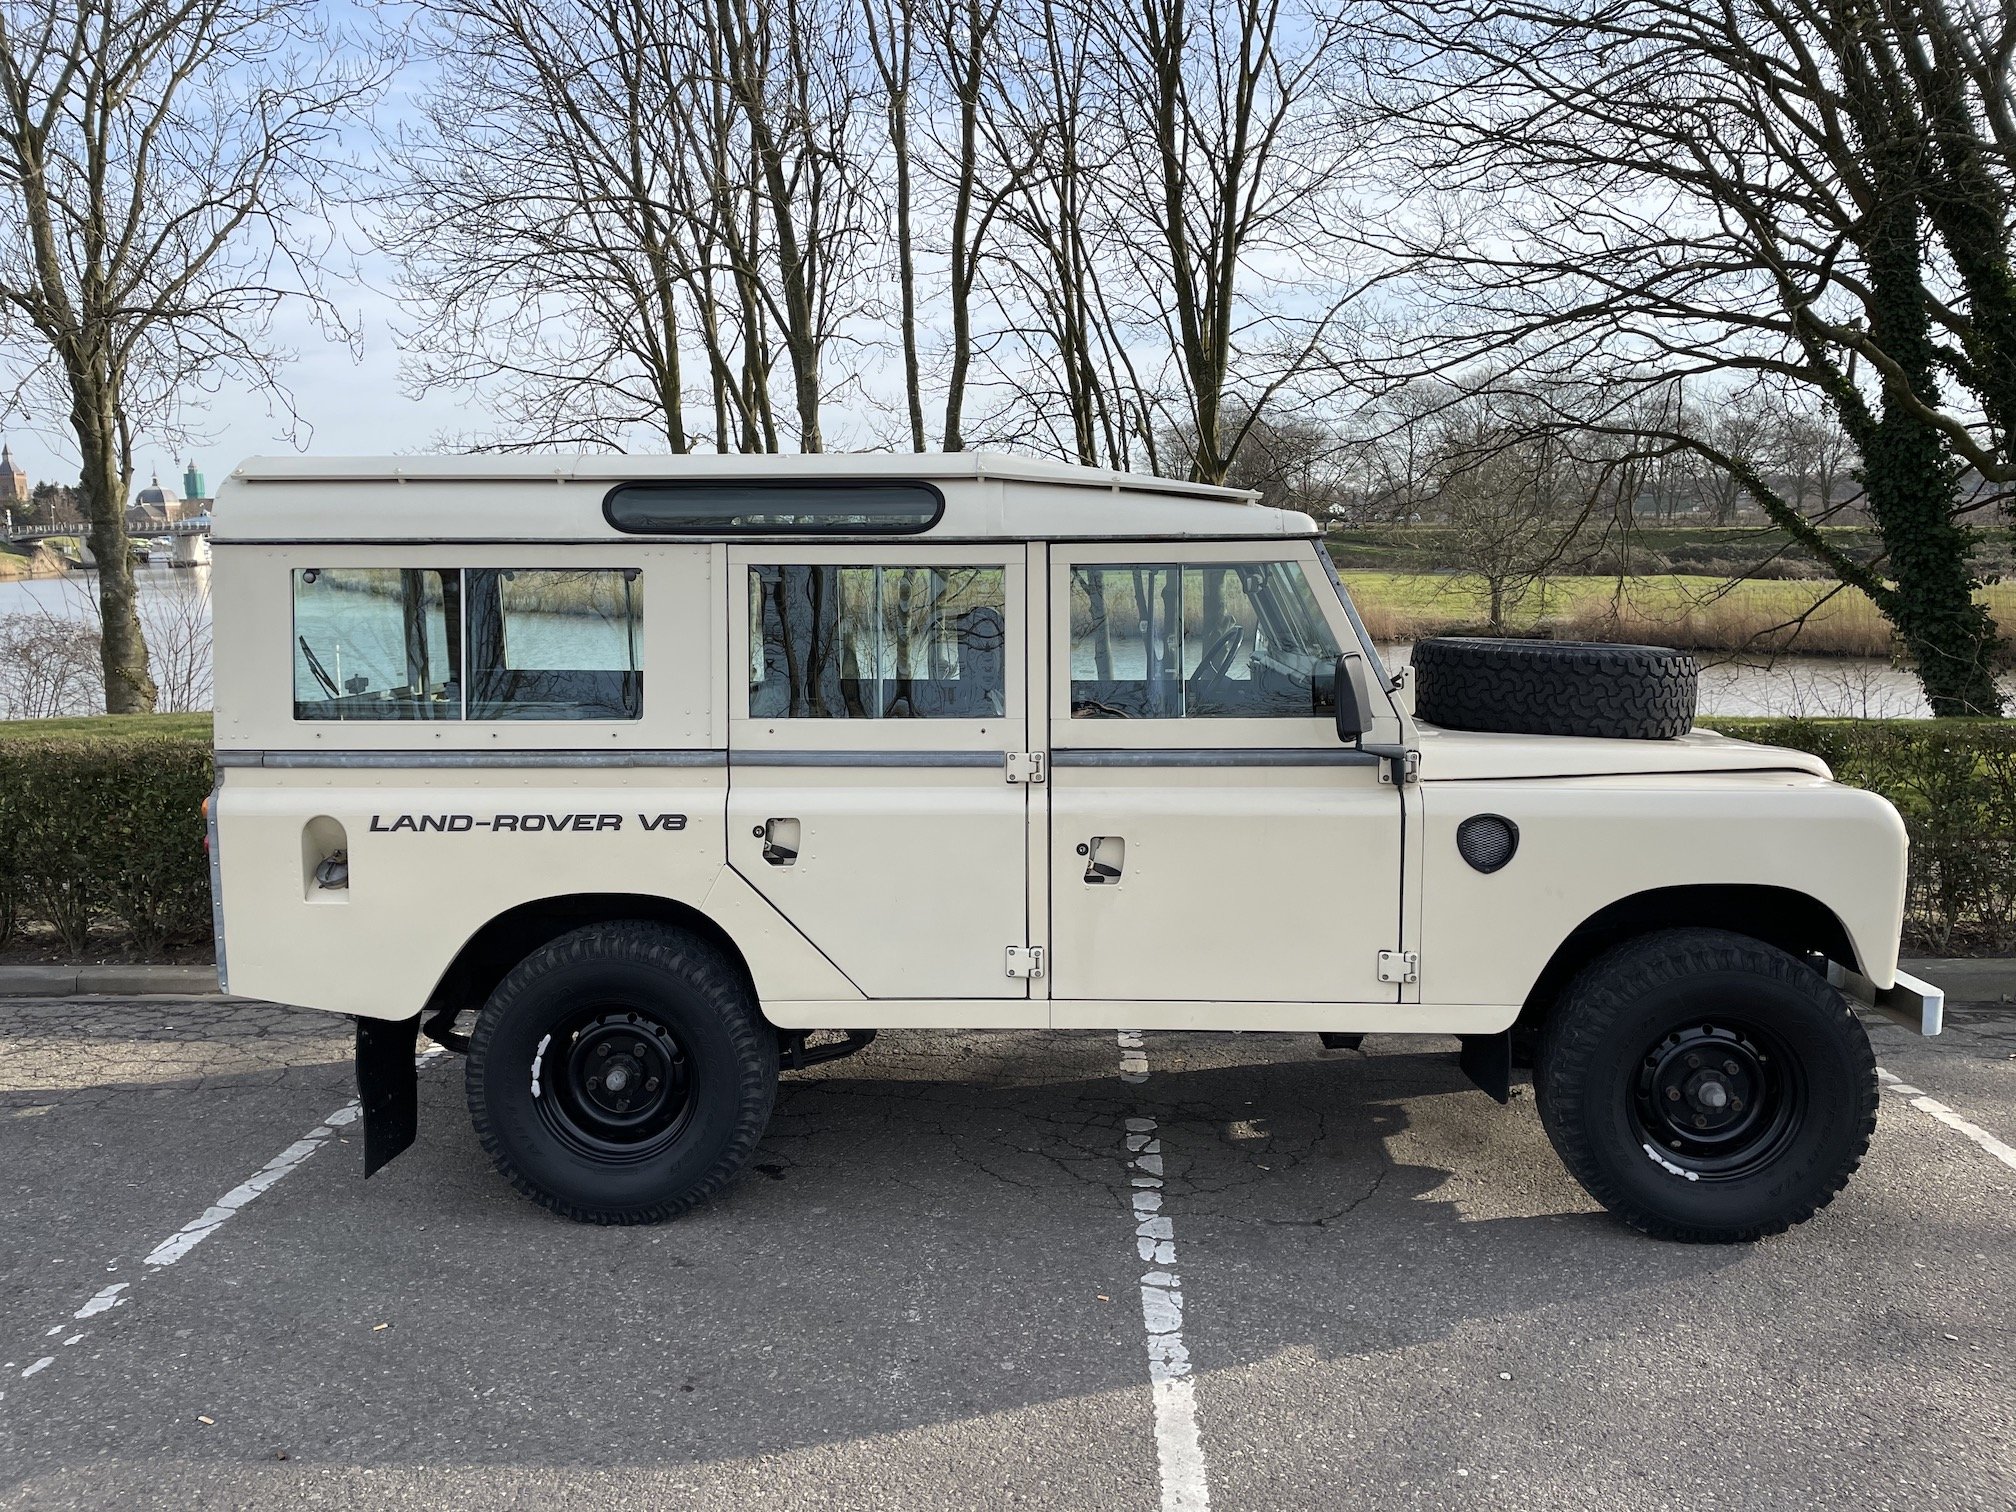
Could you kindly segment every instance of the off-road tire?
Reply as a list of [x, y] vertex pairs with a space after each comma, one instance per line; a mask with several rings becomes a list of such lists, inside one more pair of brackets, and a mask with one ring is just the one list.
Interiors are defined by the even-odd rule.
[[[761, 1017], [743, 975], [712, 946], [665, 925], [620, 920], [575, 929], [533, 952], [503, 979], [477, 1018], [467, 1055], [466, 1090], [475, 1131], [484, 1149], [517, 1191], [567, 1219], [598, 1224], [645, 1224], [672, 1218], [719, 1193], [744, 1169], [764, 1132], [775, 1102], [779, 1064], [777, 1032]], [[645, 1156], [615, 1161], [576, 1149], [554, 1122], [554, 1080], [565, 1072], [562, 1048], [550, 1041], [586, 1011], [596, 1012], [598, 1024], [621, 1013], [639, 1014], [682, 1053], [688, 1112], [668, 1131], [669, 1143]], [[546, 1083], [534, 1091], [535, 1062]]]
[[[1686, 929], [1641, 936], [1601, 955], [1575, 978], [1544, 1022], [1534, 1080], [1541, 1123], [1564, 1164], [1591, 1196], [1627, 1224], [1653, 1237], [1699, 1243], [1745, 1242], [1776, 1234], [1810, 1218], [1839, 1192], [1861, 1162], [1875, 1124], [1878, 1095], [1874, 1058], [1866, 1033], [1840, 993], [1802, 961], [1754, 939], [1718, 930]], [[1648, 1135], [1644, 1107], [1665, 1105], [1646, 1091], [1663, 1048], [1669, 1061], [1685, 1026], [1706, 1023], [1770, 1046], [1781, 1080], [1801, 1086], [1798, 1120], [1776, 1145], [1759, 1144], [1756, 1169], [1686, 1175], [1679, 1141], [1662, 1150]], [[1681, 1037], [1677, 1044], [1719, 1044]]]
[[1443, 636], [1416, 642], [1412, 652], [1416, 715], [1424, 721], [1455, 730], [1630, 739], [1671, 739], [1688, 733], [1696, 710], [1698, 664], [1694, 657], [1667, 649], [1647, 646]]

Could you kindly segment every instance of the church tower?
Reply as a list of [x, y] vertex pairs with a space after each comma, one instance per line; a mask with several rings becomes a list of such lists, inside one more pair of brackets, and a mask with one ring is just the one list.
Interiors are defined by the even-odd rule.
[[23, 470], [16, 465], [11, 456], [11, 447], [0, 445], [0, 504], [26, 503], [30, 495], [29, 479]]

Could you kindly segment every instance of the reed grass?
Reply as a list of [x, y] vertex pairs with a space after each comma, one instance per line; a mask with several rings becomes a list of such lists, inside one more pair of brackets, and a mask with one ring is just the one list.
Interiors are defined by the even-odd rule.
[[[1890, 659], [1896, 650], [1890, 626], [1866, 595], [1833, 582], [1742, 580], [1677, 575], [1628, 578], [1555, 578], [1536, 586], [1507, 617], [1513, 633], [1548, 638], [1655, 644], [1686, 650], [1728, 652], [1752, 651]], [[1375, 640], [1404, 643], [1431, 635], [1479, 632], [1488, 622], [1488, 593], [1481, 579], [1460, 575], [1346, 572], [1342, 576]], [[2016, 584], [1987, 587], [1979, 592], [2007, 636], [2016, 633]]]

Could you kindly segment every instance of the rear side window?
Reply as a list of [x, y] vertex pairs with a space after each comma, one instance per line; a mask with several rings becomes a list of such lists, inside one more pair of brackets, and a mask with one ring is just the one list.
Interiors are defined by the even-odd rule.
[[452, 570], [383, 568], [309, 569], [295, 571], [293, 591], [294, 710], [297, 720], [454, 720], [462, 717], [460, 573]]
[[946, 719], [1002, 717], [1006, 708], [1006, 609], [1004, 572], [1000, 567], [792, 565], [752, 566], [748, 582], [750, 629], [749, 705], [751, 717], [801, 719]]
[[643, 612], [639, 573], [635, 570], [471, 570], [466, 573], [469, 693], [468, 718], [482, 720], [615, 720], [640, 718], [642, 703], [641, 637]]
[[937, 489], [925, 483], [837, 483], [813, 484], [656, 483], [619, 485], [604, 498], [604, 516], [615, 529], [629, 533], [683, 535], [846, 534], [914, 534], [928, 530], [941, 516], [945, 502]]
[[628, 720], [642, 717], [642, 579], [637, 569], [306, 569], [294, 572], [294, 710], [298, 720]]

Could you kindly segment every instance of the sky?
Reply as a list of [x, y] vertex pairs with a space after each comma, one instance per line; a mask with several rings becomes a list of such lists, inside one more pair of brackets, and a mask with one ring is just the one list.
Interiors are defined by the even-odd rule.
[[[283, 375], [303, 424], [303, 448], [289, 440], [290, 420], [270, 396], [228, 386], [188, 419], [202, 437], [192, 452], [211, 489], [243, 458], [305, 449], [320, 454], [381, 454], [425, 451], [440, 435], [484, 429], [488, 418], [469, 401], [437, 394], [415, 402], [401, 391], [396, 333], [397, 303], [378, 284], [389, 284], [389, 270], [367, 266], [367, 280], [331, 279], [330, 292], [362, 329], [360, 352], [326, 339], [312, 323], [291, 312], [277, 322], [283, 340], [298, 356]], [[35, 481], [76, 482], [76, 452], [57, 427], [10, 424], [0, 428], [17, 464]], [[185, 458], [150, 439], [136, 449], [136, 486], [144, 486], [153, 472], [178, 490]]]
[[[276, 399], [241, 385], [225, 387], [183, 420], [200, 438], [186, 453], [151, 437], [135, 448], [136, 487], [145, 487], [152, 475], [179, 491], [184, 462], [193, 456], [211, 489], [246, 457], [307, 450], [320, 454], [384, 454], [429, 451], [440, 436], [490, 428], [481, 407], [457, 396], [435, 395], [417, 401], [405, 395], [400, 380], [394, 269], [371, 246], [368, 232], [351, 227], [328, 268], [324, 289], [362, 334], [358, 352], [329, 338], [297, 307], [283, 306], [275, 322], [275, 335], [297, 357], [281, 375], [299, 417], [299, 429]], [[32, 481], [76, 482], [76, 453], [60, 422], [31, 426], [0, 416], [0, 434]], [[323, 0], [330, 21], [362, 31], [411, 25], [410, 9], [394, 0]], [[393, 126], [427, 76], [424, 65], [409, 59], [375, 108], [379, 126]], [[360, 132], [352, 145], [362, 155], [373, 149]]]

